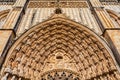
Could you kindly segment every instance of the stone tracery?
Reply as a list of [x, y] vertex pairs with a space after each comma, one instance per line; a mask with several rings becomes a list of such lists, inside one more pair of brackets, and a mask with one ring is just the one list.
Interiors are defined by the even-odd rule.
[[[49, 56], [53, 53], [60, 52], [62, 52], [69, 56], [69, 59], [67, 60], [73, 60], [74, 64], [73, 69], [75, 68], [79, 75], [79, 78], [83, 80], [89, 79], [87, 80], [98, 79], [102, 80], [106, 79], [111, 80], [116, 80], [120, 79], [120, 77], [115, 65], [115, 64], [112, 58], [107, 50], [104, 46], [92, 32], [85, 28], [84, 27], [84, 26], [67, 19], [59, 18], [60, 17], [52, 19], [37, 25], [29, 30], [18, 39], [10, 50], [9, 53], [8, 58], [6, 62], [5, 67], [3, 74], [4, 77], [1, 79], [3, 80], [6, 78], [13, 80], [16, 79], [21, 79], [40, 80], [41, 78], [41, 73], [43, 73], [46, 65], [46, 61], [49, 60]], [[65, 67], [64, 67], [64, 68], [68, 69]], [[49, 72], [49, 67], [48, 70]]]

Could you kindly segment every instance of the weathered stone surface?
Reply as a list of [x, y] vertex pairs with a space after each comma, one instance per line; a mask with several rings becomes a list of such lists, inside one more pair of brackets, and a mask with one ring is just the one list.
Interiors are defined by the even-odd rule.
[[[118, 29], [120, 25], [119, 15], [115, 12], [110, 10], [106, 10], [102, 7], [109, 4], [104, 4], [97, 0], [73, 0], [75, 1], [67, 0], [57, 0], [56, 2], [53, 0], [17, 0], [13, 6], [9, 13], [4, 11], [0, 13], [0, 23], [5, 24], [1, 27], [0, 34], [0, 56], [4, 54], [5, 57], [0, 58], [0, 64], [4, 62], [4, 63], [0, 72], [0, 79], [5, 80], [62, 80], [66, 79], [69, 80], [120, 80], [120, 74], [118, 70], [117, 64], [115, 60], [116, 59], [120, 60], [119, 54], [120, 50], [119, 37], [120, 33]], [[12, 35], [12, 33], [16, 34], [16, 38], [13, 40], [8, 40]], [[13, 41], [14, 43], [12, 46], [7, 44], [8, 41], [11, 45]], [[119, 3], [117, 3], [115, 9], [117, 9]], [[5, 47], [11, 46], [9, 50]], [[3, 5], [8, 5], [7, 3]], [[3, 49], [5, 51], [3, 54]], [[7, 52], [7, 57], [5, 54]], [[116, 55], [117, 56], [113, 56], [113, 54]], [[101, 34], [102, 31], [103, 37]], [[0, 9], [1, 11], [1, 4]], [[110, 4], [111, 7], [111, 1]], [[106, 39], [106, 44], [105, 42]]]
[[12, 31], [7, 30], [9, 31], [5, 30], [0, 30], [0, 56], [1, 56], [4, 49], [12, 33]]
[[111, 47], [111, 48], [114, 52], [114, 57], [115, 55], [116, 59], [118, 62], [119, 64], [120, 57], [119, 59], [120, 55], [120, 30], [106, 30], [106, 33], [105, 31], [104, 36], [108, 42]]
[[[79, 75], [78, 77], [84, 80], [85, 79], [94, 79], [101, 78], [106, 79], [102, 76], [105, 75], [109, 75], [108, 78], [111, 77], [111, 73], [112, 74], [116, 75], [113, 73], [118, 71], [113, 60], [110, 54], [105, 47], [98, 39], [98, 37], [87, 29], [82, 25], [81, 25], [69, 20], [57, 17], [53, 19], [45, 22], [43, 24], [39, 24], [27, 32], [23, 36], [19, 38], [10, 51], [8, 59], [5, 64], [7, 69], [9, 65], [12, 71], [11, 75], [15, 75], [20, 74], [22, 78], [26, 78], [34, 80], [35, 79], [40, 79], [41, 77], [41, 73], [45, 73], [55, 69], [62, 69], [64, 73], [64, 70], [70, 70], [78, 73]], [[40, 75], [40, 76], [36, 76], [36, 72], [38, 72]], [[22, 74], [21, 70], [26, 73], [24, 73]], [[52, 23], [52, 25], [47, 24], [49, 23]], [[84, 76], [88, 75], [87, 76], [87, 77]]]

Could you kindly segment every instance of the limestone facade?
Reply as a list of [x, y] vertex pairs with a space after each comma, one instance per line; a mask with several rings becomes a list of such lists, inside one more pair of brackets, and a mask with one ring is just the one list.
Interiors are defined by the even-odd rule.
[[55, 0], [4, 0], [0, 1], [0, 80], [119, 80], [120, 78], [120, 5], [119, 0]]

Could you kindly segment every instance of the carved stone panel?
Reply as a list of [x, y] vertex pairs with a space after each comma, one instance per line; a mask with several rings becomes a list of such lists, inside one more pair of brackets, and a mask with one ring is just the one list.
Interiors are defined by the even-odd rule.
[[[34, 1], [30, 1], [28, 7], [29, 8], [53, 8], [57, 6], [56, 2], [44, 2]], [[59, 5], [60, 7], [67, 8], [87, 8], [88, 6], [87, 2], [83, 1], [79, 2], [60, 2]]]

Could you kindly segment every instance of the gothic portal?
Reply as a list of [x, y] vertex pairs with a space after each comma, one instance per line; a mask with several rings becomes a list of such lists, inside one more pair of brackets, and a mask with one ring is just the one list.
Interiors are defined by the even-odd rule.
[[120, 5], [119, 0], [0, 0], [0, 80], [120, 80]]

